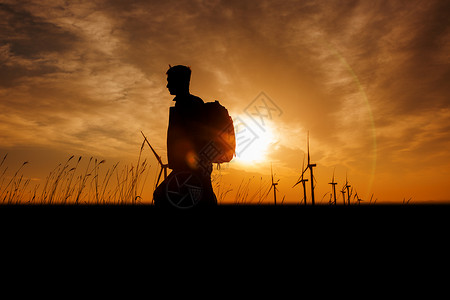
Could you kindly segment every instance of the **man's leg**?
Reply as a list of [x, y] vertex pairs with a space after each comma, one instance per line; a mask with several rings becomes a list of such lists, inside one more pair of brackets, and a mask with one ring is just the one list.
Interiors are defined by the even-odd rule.
[[[201, 190], [201, 197], [198, 202], [193, 205], [193, 207], [198, 206], [212, 206], [217, 205], [217, 199], [215, 195], [213, 190], [210, 176], [204, 174], [194, 173], [190, 173], [198, 178], [200, 186], [199, 187]], [[168, 185], [172, 178], [180, 172], [172, 171], [168, 177], [156, 188], [153, 195], [154, 205], [157, 207], [176, 207], [177, 204], [171, 204], [167, 194]], [[175, 181], [172, 180], [172, 182], [169, 188], [176, 188]], [[182, 192], [188, 192], [188, 189], [182, 189]], [[183, 180], [187, 178], [182, 177], [177, 180]], [[189, 174], [189, 172], [183, 171], [184, 174]]]
[[213, 206], [217, 205], [217, 199], [214, 193], [211, 181], [210, 174], [209, 176], [205, 176], [202, 178], [203, 186], [203, 195], [200, 204], [204, 206]]
[[160, 183], [160, 184], [155, 190], [153, 194], [153, 198], [154, 204], [157, 207], [170, 207], [171, 205], [168, 200], [167, 197], [167, 185], [171, 177], [173, 177], [174, 172], [171, 172], [165, 180]]

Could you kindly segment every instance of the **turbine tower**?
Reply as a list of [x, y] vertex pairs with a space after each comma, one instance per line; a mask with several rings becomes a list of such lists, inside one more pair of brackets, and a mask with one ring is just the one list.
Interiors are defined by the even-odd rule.
[[[299, 183], [302, 182], [305, 192], [305, 183], [307, 180], [303, 178], [304, 173], [309, 169], [310, 170], [311, 190], [311, 204], [315, 206], [314, 186], [313, 166], [314, 167], [316, 167], [316, 164], [311, 164], [309, 146], [309, 132], [308, 130], [307, 143], [307, 167], [303, 170], [301, 175], [298, 181], [293, 187]], [[306, 193], [305, 195], [305, 205], [306, 203]]]
[[272, 168], [272, 163], [271, 166], [271, 181], [272, 179], [271, 187], [268, 192], [269, 193], [273, 188], [274, 198], [274, 205], [276, 205], [276, 195], [277, 187], [276, 187], [278, 184], [279, 180], [278, 179], [275, 183], [274, 180], [274, 178]]
[[311, 187], [311, 202], [313, 206], [315, 204], [314, 189], [314, 182], [313, 171], [313, 167], [316, 167], [316, 164], [311, 164], [310, 160], [309, 141], [309, 132], [308, 130], [307, 143], [307, 169], [308, 167], [310, 171]]
[[304, 174], [307, 169], [304, 168], [304, 164], [305, 156], [303, 159], [302, 167], [302, 171], [301, 175], [296, 183], [292, 188], [294, 188], [297, 184], [302, 183], [303, 189], [303, 193], [304, 205], [307, 205], [307, 203], [306, 188], [305, 183], [309, 180], [304, 178]]
[[334, 181], [335, 168], [333, 172], [332, 181], [328, 184], [332, 185], [332, 189], [334, 200], [334, 205], [338, 204], [337, 203], [336, 198], [336, 188], [337, 182]]
[[[346, 188], [347, 190], [347, 204], [350, 205], [350, 193], [349, 188], [352, 186], [348, 184], [347, 173], [346, 175], [346, 182], [343, 188]], [[344, 201], [345, 203], [345, 198]]]
[[346, 194], [344, 187], [346, 186], [344, 186], [341, 191], [343, 199], [343, 205], [347, 204], [346, 203], [345, 198], [345, 192]]
[[356, 197], [357, 204], [360, 205], [363, 200], [364, 202], [364, 200], [360, 198], [355, 188], [355, 193], [354, 200]]

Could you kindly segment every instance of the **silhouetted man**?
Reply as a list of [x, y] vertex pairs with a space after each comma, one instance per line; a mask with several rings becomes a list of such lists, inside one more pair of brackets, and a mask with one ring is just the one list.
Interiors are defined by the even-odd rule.
[[173, 206], [183, 208], [187, 208], [195, 206], [216, 205], [217, 201], [213, 191], [211, 181], [212, 163], [207, 161], [200, 161], [200, 153], [207, 143], [205, 139], [205, 131], [203, 111], [204, 103], [202, 99], [196, 96], [190, 94], [189, 87], [190, 83], [191, 71], [189, 67], [178, 65], [170, 68], [167, 72], [167, 87], [171, 95], [175, 95], [175, 105], [170, 107], [168, 131], [167, 134], [167, 147], [168, 165], [172, 172], [156, 189], [154, 193], [154, 202], [156, 207]]

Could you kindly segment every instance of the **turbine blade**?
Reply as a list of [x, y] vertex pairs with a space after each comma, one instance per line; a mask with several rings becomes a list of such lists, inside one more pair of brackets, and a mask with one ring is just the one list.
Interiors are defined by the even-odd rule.
[[272, 166], [272, 162], [271, 164], [271, 171], [272, 185], [274, 183], [273, 178], [273, 173]]
[[304, 174], [309, 168], [309, 166], [307, 166], [303, 171], [301, 175], [302, 178]]
[[299, 181], [295, 184], [297, 184], [303, 180], [303, 177], [304, 173], [308, 170], [308, 166], [307, 168], [303, 170], [300, 176], [297, 181]]
[[309, 132], [308, 130], [307, 137], [307, 157], [308, 167], [310, 164], [310, 158], [309, 143]]
[[334, 178], [336, 166], [333, 171], [332, 180], [333, 184], [334, 182]]
[[304, 153], [304, 155], [302, 165], [302, 172], [304, 169], [305, 155]]
[[163, 164], [161, 158], [156, 152], [149, 142], [147, 138], [141, 130], [141, 134], [143, 135], [145, 142], [147, 142], [147, 143], [151, 149], [155, 156], [157, 160], [160, 164], [162, 166]]

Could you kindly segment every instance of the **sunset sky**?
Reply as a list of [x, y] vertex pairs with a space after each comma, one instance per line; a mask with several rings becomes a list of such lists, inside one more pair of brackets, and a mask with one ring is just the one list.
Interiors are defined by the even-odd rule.
[[[373, 193], [377, 203], [411, 201], [450, 201], [450, 0], [401, 1], [287, 1], [200, 1], [75, 1], [41, 0], [32, 1], [0, 0], [0, 159], [8, 152], [8, 163], [12, 170], [29, 160], [24, 172], [36, 185], [43, 181], [49, 172], [72, 155], [105, 159], [108, 165], [135, 163], [142, 143], [141, 129], [166, 162], [166, 135], [169, 109], [173, 98], [166, 89], [166, 72], [169, 65], [187, 64], [192, 68], [191, 93], [207, 101], [219, 100], [227, 108], [235, 121], [245, 125], [255, 136], [249, 145], [238, 144], [238, 156], [220, 169], [221, 188], [231, 188], [224, 202], [234, 202], [239, 185], [250, 180], [250, 196], [262, 185], [269, 185], [271, 163], [278, 185], [278, 198], [286, 203], [298, 203], [302, 198], [302, 185], [292, 188], [301, 172], [309, 130], [312, 163], [316, 163], [316, 202], [328, 203], [331, 178], [334, 170], [338, 192], [347, 179], [364, 201], [368, 201]], [[146, 147], [144, 153], [152, 165], [151, 177], [156, 175], [156, 160]], [[153, 179], [149, 179], [145, 201], [150, 202]], [[253, 115], [256, 105], [264, 115]], [[272, 110], [261, 109], [264, 100]]]

